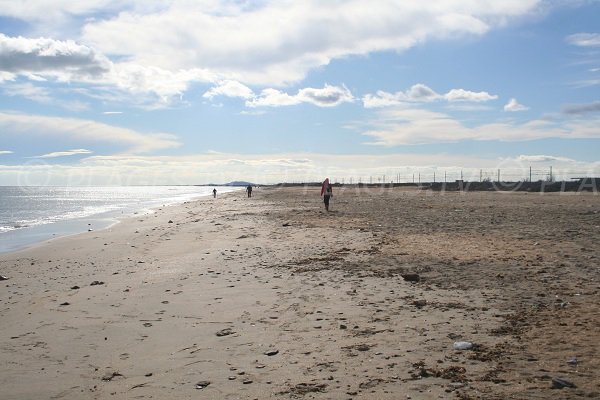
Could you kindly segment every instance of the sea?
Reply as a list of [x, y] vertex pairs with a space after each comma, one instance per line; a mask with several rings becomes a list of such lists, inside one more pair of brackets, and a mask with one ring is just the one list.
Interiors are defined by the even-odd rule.
[[123, 218], [139, 214], [152, 213], [152, 209], [163, 206], [181, 203], [205, 196], [212, 196], [213, 187], [217, 189], [218, 195], [239, 189], [227, 186], [134, 186], [100, 187], [12, 186], [0, 186], [0, 253], [18, 250], [49, 239], [88, 231], [108, 228]]

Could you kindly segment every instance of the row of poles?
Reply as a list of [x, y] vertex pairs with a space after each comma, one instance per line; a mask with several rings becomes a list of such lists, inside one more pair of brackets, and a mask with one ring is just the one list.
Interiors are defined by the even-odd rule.
[[[503, 177], [517, 177], [516, 181], [527, 180], [526, 172], [531, 183], [534, 177], [542, 177], [548, 181], [553, 182], [555, 177], [553, 173], [552, 165], [548, 170], [534, 170], [530, 166], [528, 171], [522, 171], [526, 173], [514, 174], [502, 174], [501, 169], [494, 170], [493, 176], [490, 171], [481, 169], [479, 171], [479, 182], [486, 180], [492, 180], [492, 177], [496, 179], [496, 182], [501, 182]], [[431, 182], [436, 183], [438, 178], [442, 178], [433, 171], [432, 181], [428, 181], [422, 178], [421, 171], [415, 172], [405, 174], [397, 173], [391, 183], [402, 183], [401, 177], [406, 177], [404, 183], [420, 183]], [[350, 177], [348, 183], [350, 184], [357, 183], [362, 184], [385, 183], [389, 183], [386, 179], [390, 177], [385, 175], [375, 177], [376, 183], [373, 176], [369, 176], [368, 182], [363, 181], [361, 176], [355, 182], [353, 177]], [[345, 178], [341, 178], [341, 182], [334, 177], [332, 182], [345, 184]], [[448, 173], [444, 170], [443, 178], [443, 182], [448, 182]], [[464, 180], [463, 169], [460, 172], [460, 180]], [[473, 174], [468, 178], [473, 179]], [[427, 176], [431, 176], [429, 173]]]

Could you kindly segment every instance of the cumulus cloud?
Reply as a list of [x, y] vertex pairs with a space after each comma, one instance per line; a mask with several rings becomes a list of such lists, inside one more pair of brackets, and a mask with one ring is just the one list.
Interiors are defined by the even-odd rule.
[[509, 112], [514, 112], [525, 111], [529, 109], [529, 108], [519, 103], [518, 102], [515, 98], [511, 98], [508, 103], [504, 106], [504, 111]]
[[322, 107], [330, 107], [338, 105], [345, 102], [352, 102], [354, 98], [350, 91], [345, 86], [343, 87], [326, 85], [322, 88], [305, 88], [300, 90], [296, 96], [300, 101], [313, 104]]
[[364, 55], [372, 52], [389, 50], [402, 51], [428, 40], [451, 38], [461, 35], [481, 35], [512, 17], [517, 17], [535, 10], [542, 0], [509, 0], [499, 3], [493, 0], [471, 2], [467, 8], [462, 1], [422, 2], [417, 6], [409, 2], [381, 1], [367, 4], [359, 0], [323, 3], [317, 0], [295, 1], [289, 0], [260, 2], [249, 6], [247, 2], [224, 2], [214, 1], [192, 2], [181, 0], [164, 1], [160, 10], [131, 11], [116, 13], [102, 20], [91, 21], [83, 27], [82, 40], [108, 55], [122, 57], [141, 65], [151, 65], [170, 71], [204, 68], [227, 78], [248, 84], [277, 85], [300, 81], [312, 69], [326, 65], [335, 59], [353, 55]]
[[484, 102], [494, 100], [499, 97], [496, 95], [491, 95], [487, 92], [484, 91], [480, 92], [474, 92], [462, 89], [453, 89], [444, 95], [445, 99], [451, 102], [457, 101], [472, 102]]
[[566, 42], [573, 45], [583, 47], [595, 47], [600, 46], [600, 33], [576, 33], [566, 37]]
[[[513, 18], [532, 12], [540, 5], [542, 0], [507, 0], [500, 3], [490, 0], [475, 2], [466, 7], [462, 1], [422, 2], [417, 6], [409, 2], [381, 1], [371, 4], [358, 0], [324, 3], [318, 0], [294, 1], [290, 0], [257, 2], [206, 0], [195, 2], [184, 0], [170, 0], [151, 2], [139, 0], [92, 0], [76, 3], [66, 0], [54, 1], [50, 10], [43, 0], [14, 1], [0, 0], [0, 16], [24, 19], [34, 31], [47, 37], [31, 38], [0, 36], [0, 81], [10, 81], [21, 75], [31, 79], [56, 79], [61, 81], [99, 84], [122, 90], [131, 95], [150, 93], [156, 96], [153, 107], [163, 107], [182, 97], [193, 82], [212, 83], [228, 81], [267, 87], [277, 87], [299, 82], [312, 70], [328, 65], [332, 60], [383, 51], [403, 51], [429, 40], [451, 39], [461, 35], [481, 35]], [[82, 35], [75, 41], [52, 39], [48, 37], [65, 35], [56, 27], [63, 23], [72, 29], [75, 25]], [[305, 100], [323, 106], [336, 103], [317, 93], [305, 92]], [[238, 86], [238, 96], [250, 96], [249, 91]], [[207, 92], [207, 96], [221, 95], [218, 91]], [[230, 86], [219, 88], [224, 91], [236, 89]], [[428, 93], [413, 93], [414, 96], [428, 96]]]
[[135, 153], [147, 153], [159, 150], [177, 147], [181, 145], [175, 136], [164, 133], [143, 134], [133, 130], [82, 119], [51, 117], [25, 114], [0, 112], [0, 138], [9, 138], [14, 135], [35, 137], [40, 136], [61, 137], [81, 142], [102, 142], [111, 144], [121, 147], [124, 152]]
[[563, 113], [572, 115], [576, 115], [592, 113], [600, 113], [600, 101], [595, 101], [595, 102], [584, 104], [580, 104], [568, 105], [563, 108]]
[[296, 95], [291, 95], [276, 89], [265, 89], [257, 96], [245, 103], [249, 107], [275, 107], [296, 105], [302, 103], [309, 103], [321, 107], [332, 107], [347, 102], [353, 102], [354, 98], [351, 92], [344, 86], [332, 86], [327, 84], [322, 88], [304, 88], [299, 90]]
[[466, 126], [460, 121], [446, 114], [422, 109], [393, 109], [381, 110], [373, 124], [373, 128], [364, 131], [363, 135], [376, 139], [367, 144], [388, 146], [456, 142], [466, 140], [475, 140], [522, 141], [549, 138], [600, 138], [600, 132], [597, 128], [598, 120], [576, 121], [569, 121], [565, 122], [546, 120], [533, 120], [522, 123], [503, 122], [482, 124], [477, 126]]
[[377, 108], [398, 105], [405, 103], [420, 103], [444, 100], [451, 102], [484, 102], [497, 99], [497, 95], [491, 95], [485, 91], [481, 92], [475, 92], [462, 89], [452, 89], [447, 93], [442, 95], [427, 86], [420, 83], [414, 85], [406, 91], [401, 91], [394, 93], [390, 93], [383, 91], [378, 91], [374, 94], [368, 94], [364, 96], [362, 100], [365, 108]]
[[63, 41], [44, 38], [30, 39], [22, 37], [9, 37], [0, 33], [0, 68], [4, 73], [15, 74], [36, 74], [41, 73], [54, 76], [61, 80], [98, 78], [110, 71], [111, 64], [108, 59], [88, 46], [78, 44], [71, 40]]
[[34, 157], [35, 158], [42, 158], [40, 159], [49, 158], [53, 158], [69, 156], [78, 155], [92, 154], [94, 152], [93, 151], [85, 149], [74, 149], [72, 150], [53, 152], [38, 156]]
[[226, 80], [221, 82], [216, 86], [210, 89], [203, 94], [203, 98], [212, 99], [217, 96], [222, 96], [238, 98], [247, 99], [253, 98], [255, 96], [253, 91], [249, 87], [239, 82], [230, 80]]
[[290, 95], [282, 91], [276, 89], [268, 88], [261, 91], [260, 95], [251, 100], [246, 102], [246, 106], [251, 107], [262, 107], [269, 106], [271, 107], [288, 106], [300, 104], [300, 99], [295, 96]]
[[[146, 104], [152, 104], [151, 108], [169, 105], [174, 98], [181, 97], [188, 88], [191, 82], [212, 82], [217, 79], [217, 75], [199, 68], [171, 71], [153, 66], [152, 64], [144, 65], [123, 61], [115, 63], [91, 47], [79, 44], [71, 40], [63, 41], [45, 38], [37, 38], [9, 37], [0, 33], [0, 81], [14, 81], [19, 75], [35, 82], [50, 80], [61, 82], [101, 85], [95, 88], [95, 97], [103, 90], [102, 86], [116, 88], [130, 95], [151, 94], [156, 98], [144, 100]], [[34, 85], [15, 84], [12, 95], [20, 94], [37, 101], [50, 101], [47, 88], [34, 88]]]

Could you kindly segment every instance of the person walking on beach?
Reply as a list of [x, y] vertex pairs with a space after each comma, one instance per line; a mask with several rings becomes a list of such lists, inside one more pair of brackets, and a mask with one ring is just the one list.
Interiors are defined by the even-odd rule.
[[215, 199], [217, 195], [217, 191], [216, 188], [213, 188], [213, 196]]
[[332, 186], [330, 183], [329, 178], [326, 178], [322, 185], [321, 194], [322, 197], [323, 195], [326, 212], [327, 211], [329, 211], [329, 206], [330, 200], [333, 195], [332, 190]]
[[246, 189], [248, 197], [248, 198], [252, 197], [252, 189], [253, 191], [252, 185], [248, 185]]

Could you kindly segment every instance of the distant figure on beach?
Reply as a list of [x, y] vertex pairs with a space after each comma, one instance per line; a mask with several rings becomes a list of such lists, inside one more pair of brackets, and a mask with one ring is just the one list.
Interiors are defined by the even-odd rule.
[[327, 211], [329, 211], [329, 206], [330, 200], [333, 195], [332, 190], [332, 186], [330, 183], [329, 178], [326, 178], [322, 185], [321, 194], [322, 197], [323, 195], [326, 212]]
[[217, 195], [217, 191], [216, 188], [213, 188], [213, 196], [215, 199]]
[[252, 189], [253, 191], [252, 185], [248, 185], [246, 189], [248, 197], [248, 198], [252, 197]]

